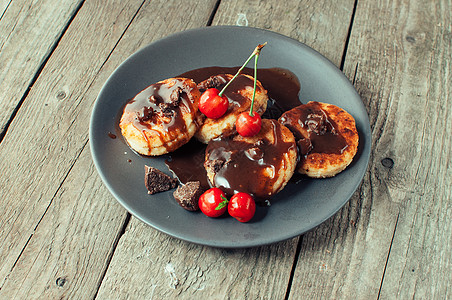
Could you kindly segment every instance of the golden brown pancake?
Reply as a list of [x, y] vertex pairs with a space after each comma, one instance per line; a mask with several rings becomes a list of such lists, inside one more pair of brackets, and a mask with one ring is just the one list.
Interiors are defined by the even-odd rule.
[[131, 148], [140, 154], [153, 156], [160, 155], [173, 151], [188, 142], [195, 133], [197, 129], [196, 116], [198, 108], [200, 93], [194, 81], [186, 78], [170, 78], [151, 85], [142, 91], [126, 104], [120, 122], [121, 133]]
[[318, 102], [310, 102], [307, 104], [301, 105], [286, 112], [279, 118], [279, 122], [289, 128], [293, 133], [297, 141], [299, 152], [299, 162], [297, 168], [298, 173], [309, 175], [309, 177], [322, 178], [334, 176], [345, 169], [351, 162], [357, 151], [359, 139], [355, 124], [354, 118], [344, 110], [334, 105]]
[[[241, 74], [226, 88], [224, 95], [229, 99], [229, 106], [227, 112], [222, 117], [215, 119], [206, 118], [201, 112], [197, 112], [202, 124], [195, 135], [198, 140], [204, 143], [208, 143], [212, 139], [222, 136], [226, 136], [234, 133], [235, 129], [235, 123], [239, 114], [245, 111], [249, 111], [253, 94], [254, 78], [248, 75]], [[209, 88], [216, 88], [220, 91], [234, 76], [230, 74], [222, 74], [213, 76], [198, 84], [198, 89], [202, 92]], [[253, 110], [260, 115], [266, 111], [268, 97], [267, 92], [259, 81], [257, 81], [256, 88], [256, 95]]]
[[240, 192], [246, 192], [256, 197], [256, 201], [262, 201], [267, 199], [283, 189], [294, 173], [297, 162], [297, 149], [294, 137], [290, 130], [275, 120], [263, 119], [261, 131], [253, 137], [243, 137], [239, 135], [212, 140], [207, 146], [205, 166], [208, 178], [212, 185], [220, 188], [230, 195]]

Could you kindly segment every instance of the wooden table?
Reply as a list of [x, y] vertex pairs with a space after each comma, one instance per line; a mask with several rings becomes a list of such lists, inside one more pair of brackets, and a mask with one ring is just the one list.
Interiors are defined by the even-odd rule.
[[[451, 207], [452, 67], [451, 0], [377, 1], [370, 0], [310, 1], [189, 0], [185, 1], [91, 0], [0, 0], [0, 185], [1, 189], [0, 240], [0, 299], [7, 299], [325, 299], [452, 299], [451, 252], [452, 244]], [[301, 236], [271, 245], [248, 249], [227, 250], [197, 245], [172, 238], [146, 225], [128, 214], [107, 191], [93, 165], [88, 142], [89, 120], [94, 101], [106, 79], [123, 60], [152, 41], [190, 28], [235, 24], [268, 29], [292, 37], [314, 48], [335, 63], [354, 84], [368, 110], [372, 131], [372, 151], [368, 170], [361, 185], [349, 201], [337, 214], [315, 229]]]

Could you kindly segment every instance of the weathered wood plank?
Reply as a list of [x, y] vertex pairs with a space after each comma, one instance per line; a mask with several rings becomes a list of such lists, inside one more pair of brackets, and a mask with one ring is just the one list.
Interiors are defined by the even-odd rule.
[[98, 299], [141, 299], [145, 298], [158, 299], [221, 299], [225, 298], [236, 299], [283, 299], [285, 294], [287, 278], [293, 262], [293, 250], [296, 246], [296, 239], [268, 246], [244, 250], [226, 250], [217, 248], [205, 247], [177, 240], [148, 227], [137, 219], [133, 218], [126, 232], [121, 239], [98, 295]]
[[[390, 103], [389, 114], [398, 116], [385, 124], [376, 151], [382, 154], [376, 161], [389, 156], [394, 162], [394, 166], [376, 174], [387, 188], [392, 201], [400, 203], [400, 212], [380, 294], [381, 299], [385, 299], [396, 296], [401, 299], [413, 298], [428, 299], [447, 299], [451, 297], [452, 278], [450, 274], [452, 267], [451, 256], [452, 234], [452, 207], [451, 203], [452, 171], [451, 166], [452, 150], [452, 78], [451, 74], [452, 40], [452, 20], [451, 1], [410, 1], [409, 5], [402, 2], [387, 8], [389, 19], [393, 21], [389, 24], [397, 34], [391, 34], [383, 49], [393, 48], [392, 56], [396, 57], [395, 66], [394, 86], [386, 102]], [[363, 3], [373, 9], [373, 3]], [[358, 42], [357, 47], [363, 48], [362, 44]]]
[[[0, 162], [1, 177], [0, 185], [5, 194], [4, 203], [6, 208], [0, 217], [2, 242], [0, 246], [1, 275], [0, 297], [16, 297], [20, 299], [44, 295], [53, 298], [65, 297], [82, 299], [93, 296], [96, 292], [126, 213], [108, 196], [100, 192], [97, 176], [92, 177], [93, 167], [87, 150], [88, 126], [93, 102], [106, 79], [125, 58], [142, 46], [169, 33], [205, 25], [214, 6], [214, 0], [209, 5], [193, 3], [187, 5], [191, 10], [176, 9], [178, 4], [165, 1], [146, 2], [142, 7], [143, 1], [113, 1], [108, 3], [94, 0], [86, 1], [45, 66], [6, 134], [0, 150], [3, 157], [10, 156], [9, 160]], [[109, 56], [126, 28], [130, 28], [114, 54]], [[29, 119], [36, 121], [26, 133], [22, 130]], [[22, 170], [33, 170], [20, 179], [16, 174], [23, 174]], [[17, 144], [20, 139], [35, 141], [31, 143]], [[136, 21], [136, 27], [127, 27], [132, 20]], [[66, 232], [64, 228], [67, 224], [75, 226]], [[76, 196], [78, 188], [83, 188], [82, 195]], [[89, 203], [97, 206], [89, 213]], [[134, 38], [126, 38], [129, 34]]]
[[13, 0], [4, 0], [0, 1], [0, 21], [1, 19], [4, 15], [6, 11], [6, 10], [11, 2]]
[[0, 110], [0, 136], [2, 136], [5, 128], [14, 111], [29, 87], [44, 61], [51, 51], [67, 25], [71, 17], [75, 13], [82, 0], [69, 0], [59, 1], [57, 6], [53, 0], [35, 1], [34, 2], [17, 0], [15, 1], [1, 1], [0, 6]]
[[[384, 299], [401, 298], [446, 299], [451, 285], [450, 272], [451, 217], [450, 202], [450, 135], [452, 131], [450, 117], [450, 54], [451, 50], [450, 1], [438, 3], [419, 1], [359, 1], [353, 25], [353, 29], [345, 62], [345, 73], [351, 78], [355, 78], [355, 85], [368, 108], [373, 130], [373, 148], [369, 170], [361, 187], [343, 210], [322, 227], [304, 236], [299, 260], [294, 276], [291, 298], [352, 298], [367, 299], [380, 297]], [[436, 191], [435, 186], [443, 187]]]
[[273, 1], [258, 0], [254, 1], [244, 1], [237, 0], [233, 1], [222, 1], [219, 8], [218, 12], [215, 16], [213, 25], [218, 25], [223, 24], [256, 27], [266, 29], [284, 34], [308, 45], [321, 53], [338, 66], [340, 65], [349, 26], [353, 10], [354, 1], [336, 1], [333, 3], [330, 1], [284, 1], [284, 3], [280, 3]]
[[127, 216], [123, 209], [112, 197], [102, 183], [91, 161], [91, 156], [87, 145], [72, 169], [70, 174], [55, 196], [49, 208], [8, 277], [0, 292], [0, 299], [92, 299], [95, 295], [114, 248]]
[[[250, 249], [232, 250], [225, 250], [195, 245], [168, 237], [146, 226], [136, 219], [132, 217], [128, 228], [119, 243], [98, 294], [99, 299], [116, 299], [152, 297], [158, 299], [219, 299], [227, 298], [234, 299], [284, 299], [288, 285], [299, 238], [268, 246]], [[312, 2], [301, 4], [297, 1], [274, 2], [270, 7], [265, 1], [223, 1], [220, 5], [212, 25], [235, 25], [239, 13], [247, 14], [249, 26], [267, 28], [303, 40], [315, 43], [318, 50], [341, 49], [335, 53], [331, 53], [330, 58], [339, 66], [346, 39], [349, 20], [353, 10], [353, 1], [331, 4], [335, 7], [330, 14], [323, 13], [321, 18], [308, 19], [303, 17], [305, 8], [322, 10], [329, 2]], [[332, 26], [337, 20], [336, 10], [350, 12], [340, 16], [343, 26]], [[300, 28], [310, 27], [309, 33], [301, 31], [293, 33], [294, 24]], [[318, 40], [313, 37], [321, 33], [324, 38]], [[257, 12], [264, 17], [255, 17]]]
[[[2, 213], [0, 217], [0, 286], [2, 295], [8, 291], [2, 287], [13, 269], [17, 260], [49, 206], [53, 205], [54, 196], [86, 143], [91, 104], [95, 96], [91, 96], [83, 105], [83, 96], [116, 43], [140, 6], [142, 1], [119, 1], [106, 4], [102, 1], [86, 1], [70, 28], [49, 60], [10, 126], [0, 148], [1, 157], [0, 166], [1, 173], [0, 184], [2, 192]], [[93, 11], [97, 12], [94, 18]]]

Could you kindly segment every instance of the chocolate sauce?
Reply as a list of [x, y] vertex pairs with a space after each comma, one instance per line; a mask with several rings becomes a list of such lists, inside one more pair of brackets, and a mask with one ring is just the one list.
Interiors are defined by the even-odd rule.
[[201, 187], [206, 190], [210, 188], [210, 186], [207, 180], [207, 174], [205, 168], [204, 169], [205, 152], [206, 145], [201, 143], [194, 139], [191, 139], [188, 143], [170, 154], [170, 159], [165, 160], [165, 163], [171, 172], [184, 184], [190, 181], [198, 181], [201, 183]]
[[108, 132], [108, 136], [112, 139], [116, 139], [118, 137], [116, 135], [110, 132]]
[[[224, 190], [232, 195], [236, 191], [249, 191], [257, 197], [268, 200], [268, 196], [259, 192], [267, 190], [274, 184], [274, 177], [261, 181], [255, 179], [267, 168], [276, 169], [280, 167], [282, 153], [292, 146], [277, 139], [275, 145], [269, 145], [268, 141], [256, 147], [240, 142], [233, 142], [229, 147], [240, 149], [247, 151], [236, 151], [234, 155], [238, 159], [237, 163], [223, 170], [221, 174], [216, 174], [216, 181], [227, 181], [230, 187]], [[298, 97], [300, 86], [297, 76], [288, 70], [277, 68], [258, 69], [258, 79], [266, 90], [269, 97], [269, 101], [263, 118], [277, 119], [285, 111], [301, 104]], [[207, 174], [204, 165], [206, 145], [193, 140], [170, 154], [165, 163], [175, 176], [183, 183], [191, 181], [200, 181], [204, 189], [210, 188], [207, 178]], [[240, 67], [207, 67], [188, 71], [176, 77], [190, 78], [199, 83], [214, 75], [225, 74], [235, 74]], [[239, 104], [243, 101], [240, 94], [232, 92], [247, 86], [253, 87], [254, 82], [245, 76], [238, 76], [226, 90], [225, 94], [231, 101]], [[217, 156], [221, 156], [222, 148], [226, 148], [226, 143], [233, 141], [228, 138], [224, 138], [215, 142], [210, 148]], [[254, 70], [250, 68], [244, 68], [241, 73], [254, 76]], [[278, 135], [279, 126], [273, 126], [273, 135]], [[220, 83], [218, 88], [221, 89], [228, 80], [224, 79], [224, 83]], [[236, 168], [240, 169], [239, 173], [243, 175], [236, 177]], [[204, 88], [200, 86], [201, 92]]]
[[320, 106], [318, 102], [311, 102], [291, 110], [284, 113], [280, 119], [280, 123], [286, 126], [293, 132], [299, 147], [300, 154], [305, 156], [311, 153], [340, 154], [349, 146], [344, 138], [344, 137], [337, 132], [337, 125]]
[[[238, 92], [239, 91], [246, 88], [250, 88], [252, 89], [254, 85], [254, 81], [248, 77], [241, 74], [239, 74], [229, 86], [225, 89], [224, 94], [228, 99], [229, 103], [228, 110], [226, 113], [233, 110], [235, 106], [236, 107], [249, 107], [249, 99]], [[228, 82], [229, 82], [232, 75], [228, 77], [226, 74], [218, 74], [210, 77], [206, 80], [198, 84], [198, 87], [201, 93], [210, 88], [216, 88], [221, 91]]]
[[[285, 167], [283, 155], [296, 148], [295, 143], [282, 141], [282, 126], [275, 120], [268, 120], [261, 130], [265, 132], [254, 144], [244, 141], [240, 138], [221, 138], [211, 141], [208, 145], [206, 151], [206, 165], [210, 165], [209, 171], [213, 173], [213, 185], [220, 188], [227, 194], [232, 195], [238, 192], [248, 192], [258, 200], [262, 201], [267, 199], [272, 196], [273, 189], [280, 175], [277, 173]], [[270, 134], [272, 138], [268, 138]]]
[[[280, 68], [266, 68], [264, 69], [258, 69], [257, 76], [263, 87], [267, 90], [269, 98], [269, 102], [267, 106], [267, 110], [263, 117], [264, 118], [269, 118], [276, 119], [284, 112], [301, 104], [298, 96], [301, 87], [298, 79], [295, 74], [288, 70]], [[208, 67], [192, 70], [178, 76], [183, 77], [192, 78], [195, 82], [199, 83], [207, 79], [212, 76], [220, 74], [234, 74], [238, 71], [239, 67]], [[245, 67], [240, 73], [254, 76], [254, 69]], [[252, 85], [253, 87], [253, 83], [248, 83]]]
[[173, 79], [172, 84], [166, 83], [159, 83], [153, 84], [143, 90], [125, 105], [124, 110], [124, 122], [128, 123], [131, 122], [135, 128], [141, 131], [144, 138], [150, 143], [145, 132], [154, 132], [163, 142], [163, 138], [158, 130], [152, 129], [156, 125], [169, 134], [178, 134], [186, 131], [186, 125], [182, 114], [189, 111], [194, 111], [193, 104], [194, 100], [190, 96], [190, 89], [181, 79]]

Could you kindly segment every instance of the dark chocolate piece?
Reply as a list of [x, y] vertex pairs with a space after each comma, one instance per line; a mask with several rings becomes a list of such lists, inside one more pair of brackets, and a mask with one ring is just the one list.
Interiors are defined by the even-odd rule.
[[177, 185], [177, 179], [172, 178], [161, 171], [153, 167], [145, 166], [145, 185], [148, 191], [148, 194], [153, 194], [169, 190], [175, 188]]
[[207, 160], [204, 162], [204, 166], [206, 169], [207, 170], [213, 173], [216, 173], [225, 165], [226, 161], [227, 160], [221, 159], [216, 159], [212, 160]]
[[173, 195], [176, 200], [180, 205], [182, 207], [187, 210], [192, 211], [196, 211], [200, 209], [198, 204], [199, 198], [202, 194], [204, 192], [199, 181], [190, 181], [183, 185], [179, 185]]
[[204, 91], [210, 88], [214, 88], [221, 89], [227, 82], [227, 81], [224, 76], [220, 75], [215, 75], [208, 78], [208, 79], [198, 84], [198, 88], [200, 91]]

